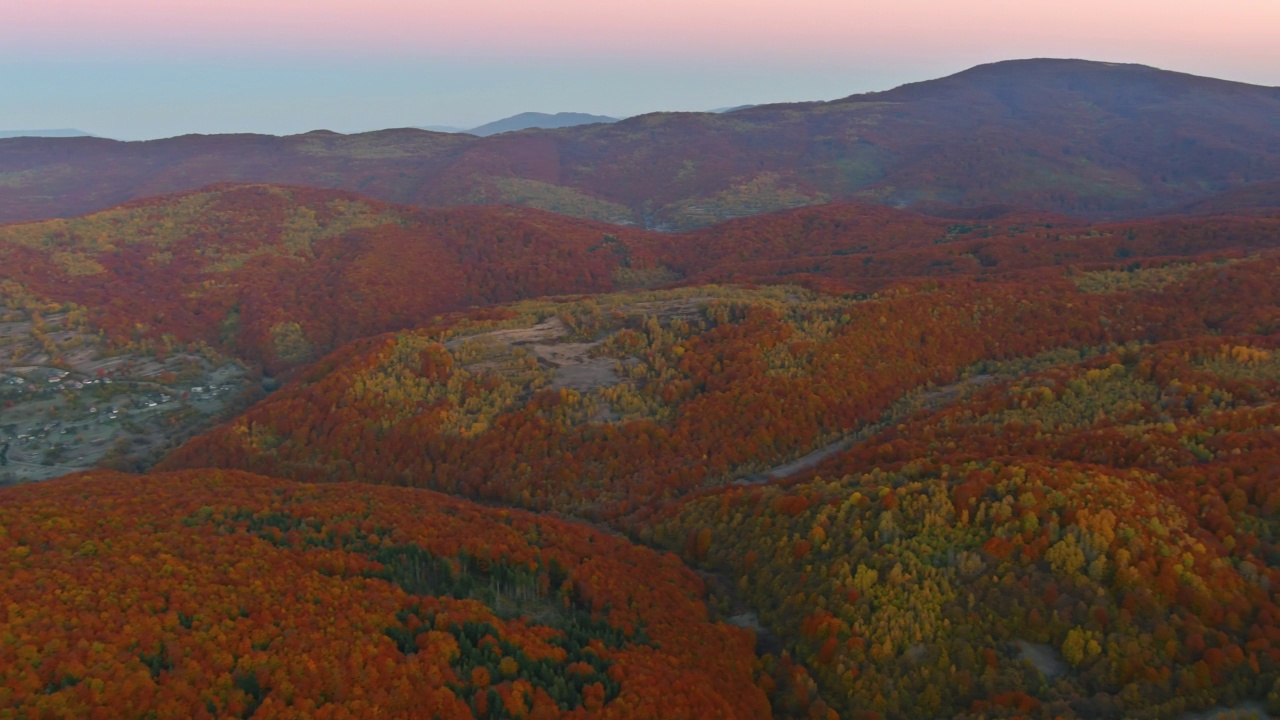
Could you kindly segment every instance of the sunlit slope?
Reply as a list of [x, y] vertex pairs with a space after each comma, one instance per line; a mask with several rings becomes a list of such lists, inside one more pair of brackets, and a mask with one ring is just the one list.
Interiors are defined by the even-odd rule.
[[0, 301], [28, 311], [50, 303], [83, 310], [87, 323], [112, 342], [167, 351], [198, 342], [277, 371], [308, 362], [347, 342], [376, 333], [422, 325], [449, 311], [548, 295], [600, 293], [640, 287], [735, 282], [798, 283], [834, 291], [872, 292], [908, 278], [1059, 276], [1105, 268], [1141, 269], [1208, 254], [1227, 261], [1280, 244], [1280, 219], [1273, 215], [1185, 218], [1114, 223], [1083, 223], [1045, 214], [1009, 213], [985, 220], [944, 220], [879, 206], [834, 204], [757, 216], [686, 233], [657, 233], [623, 228], [529, 209], [473, 207], [427, 210], [387, 204], [344, 192], [275, 186], [229, 185], [135, 202], [79, 218], [0, 227]]
[[[374, 333], [421, 323], [439, 313], [475, 305], [564, 292], [596, 292], [614, 289], [613, 271], [622, 264], [617, 252], [589, 252], [603, 243], [606, 226], [536, 211], [470, 208], [425, 212], [340, 192], [269, 186], [223, 186], [188, 194], [149, 199], [80, 218], [0, 227], [0, 290], [6, 303], [32, 298], [86, 307], [92, 323], [113, 339], [172, 345], [199, 341], [278, 369], [310, 360], [345, 342]], [[643, 256], [626, 259], [635, 274], [646, 270]]]
[[1276, 259], [1258, 258], [1130, 273], [1106, 271], [1032, 283], [917, 282], [875, 296], [824, 294], [786, 286], [751, 290], [709, 286], [558, 302], [535, 302], [352, 344], [310, 368], [297, 382], [219, 430], [192, 441], [162, 463], [163, 468], [224, 466], [307, 480], [352, 479], [417, 486], [594, 517], [646, 516], [658, 502], [761, 473], [842, 439], [873, 422], [915, 390], [953, 383], [974, 363], [1131, 341], [1173, 339], [1221, 332], [1275, 332], [1277, 318]]
[[987, 716], [1168, 718], [1214, 706], [1280, 709], [1280, 615], [1273, 589], [1280, 580], [1280, 366], [1275, 334], [1134, 346], [1079, 364], [992, 364], [974, 378], [1031, 370], [1019, 379], [972, 384], [954, 403], [890, 425], [827, 462], [782, 484], [718, 490], [670, 510], [653, 525], [653, 542], [684, 547], [687, 557], [734, 578], [762, 619], [812, 671], [825, 698], [848, 717]]

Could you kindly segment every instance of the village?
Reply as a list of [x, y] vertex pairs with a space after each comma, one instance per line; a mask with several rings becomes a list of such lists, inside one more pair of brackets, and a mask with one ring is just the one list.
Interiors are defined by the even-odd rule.
[[0, 485], [38, 481], [99, 467], [142, 470], [169, 449], [252, 401], [260, 390], [241, 365], [201, 349], [165, 354], [131, 352], [110, 348], [100, 338], [66, 321], [64, 313], [38, 318], [8, 314], [0, 325]]

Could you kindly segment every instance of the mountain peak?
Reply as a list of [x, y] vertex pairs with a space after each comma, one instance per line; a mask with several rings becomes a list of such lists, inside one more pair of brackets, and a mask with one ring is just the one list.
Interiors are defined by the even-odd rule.
[[888, 92], [893, 93], [914, 89], [954, 86], [989, 87], [995, 83], [1006, 89], [1010, 83], [1048, 89], [1062, 89], [1086, 93], [1104, 88], [1118, 88], [1122, 86], [1131, 91], [1160, 89], [1164, 93], [1197, 90], [1253, 89], [1272, 90], [1276, 88], [1194, 75], [1141, 64], [1098, 61], [1068, 58], [1030, 58], [995, 62], [979, 65], [942, 78], [904, 85]]
[[1026, 58], [997, 61], [977, 65], [958, 74], [998, 71], [1033, 72], [1060, 71], [1111, 71], [1122, 70], [1161, 71], [1156, 67], [1134, 63], [1124, 63], [1073, 58]]

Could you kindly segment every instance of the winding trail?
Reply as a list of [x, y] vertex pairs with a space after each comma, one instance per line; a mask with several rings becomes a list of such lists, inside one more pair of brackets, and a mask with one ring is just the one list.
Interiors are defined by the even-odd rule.
[[[883, 423], [883, 419], [878, 423], [868, 423], [844, 437], [812, 451], [803, 456], [760, 473], [755, 473], [731, 482], [730, 485], [749, 485], [766, 483], [773, 480], [782, 479], [817, 466], [829, 458], [848, 449], [865, 438], [867, 429]], [[917, 411], [926, 410], [936, 410], [957, 400], [962, 396], [965, 390], [987, 384], [995, 380], [994, 376], [987, 374], [981, 374], [959, 380], [948, 385], [929, 390], [921, 396], [921, 404]]]
[[746, 485], [759, 484], [783, 478], [815, 467], [827, 459], [849, 448], [861, 438], [855, 437], [845, 437], [813, 451], [801, 457], [781, 465], [776, 466], [762, 473], [757, 473], [732, 481], [732, 485]]

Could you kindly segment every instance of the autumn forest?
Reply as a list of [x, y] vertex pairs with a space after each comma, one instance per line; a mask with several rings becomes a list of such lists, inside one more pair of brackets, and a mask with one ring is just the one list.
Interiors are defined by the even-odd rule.
[[[1260, 718], [1280, 715], [1280, 209], [1274, 151], [1243, 162], [1235, 148], [1206, 141], [1177, 162], [1148, 164], [1129, 129], [1079, 144], [1126, 169], [1087, 185], [1003, 158], [985, 166], [950, 144], [926, 165], [913, 164], [918, 119], [994, 83], [987, 71], [836, 104], [765, 107], [737, 120], [650, 118], [649, 143], [637, 127], [512, 133], [490, 141], [433, 138], [431, 153], [466, 145], [414, 198], [402, 191], [408, 149], [370, 175], [367, 189], [314, 181], [332, 137], [279, 165], [284, 179], [225, 172], [196, 188], [168, 187], [91, 209], [82, 195], [31, 205], [38, 218], [0, 226], [0, 718], [446, 718], [1143, 719]], [[1156, 87], [1120, 73], [1102, 80], [1098, 107], [1143, 127], [1155, 120], [1125, 104]], [[581, 161], [554, 184], [503, 171], [550, 142]], [[734, 149], [719, 166], [700, 149], [668, 168], [678, 124], [696, 123]], [[150, 451], [83, 457], [114, 421], [131, 423]], [[671, 185], [624, 177], [615, 161], [642, 146]], [[1029, 149], [1081, 119], [1028, 132], [1010, 118], [989, 123]], [[1162, 77], [1159, 98], [1196, 96], [1199, 109], [1225, 90]], [[855, 150], [823, 139], [875, 110]], [[741, 170], [768, 123], [783, 138], [759, 151], [761, 175]], [[0, 153], [36, 163], [31, 141], [1, 140]], [[152, 145], [116, 167], [139, 184]], [[40, 465], [59, 477], [30, 482], [8, 472]], [[0, 210], [15, 205], [14, 187], [0, 171]], [[228, 138], [224, 161], [251, 163]], [[808, 153], [784, 168], [794, 143]], [[968, 172], [967, 193], [946, 190]]]

